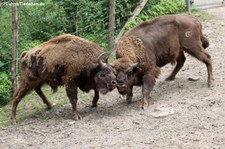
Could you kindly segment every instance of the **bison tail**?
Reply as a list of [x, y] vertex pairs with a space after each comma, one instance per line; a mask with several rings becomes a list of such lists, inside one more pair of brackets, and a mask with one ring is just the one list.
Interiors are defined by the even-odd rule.
[[201, 35], [201, 39], [203, 48], [205, 49], [209, 46], [209, 42], [207, 38], [203, 35]]

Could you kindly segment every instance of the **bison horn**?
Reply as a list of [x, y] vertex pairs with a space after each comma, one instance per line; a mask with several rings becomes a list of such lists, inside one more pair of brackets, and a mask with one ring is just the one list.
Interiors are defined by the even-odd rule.
[[101, 60], [102, 58], [106, 53], [104, 52], [102, 53], [98, 56], [98, 62], [100, 66], [101, 67], [105, 65], [105, 63], [101, 61], [103, 60]]
[[108, 56], [106, 59], [106, 63], [108, 64]]
[[130, 67], [132, 67], [132, 71], [133, 69], [138, 67], [140, 63], [141, 62], [139, 57], [137, 57], [137, 62], [135, 63]]

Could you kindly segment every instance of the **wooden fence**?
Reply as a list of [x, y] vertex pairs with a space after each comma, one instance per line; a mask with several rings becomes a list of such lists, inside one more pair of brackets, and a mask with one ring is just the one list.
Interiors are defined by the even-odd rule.
[[191, 10], [194, 9], [206, 9], [216, 7], [225, 6], [225, 0], [185, 0], [186, 2], [186, 7], [188, 12], [191, 13]]

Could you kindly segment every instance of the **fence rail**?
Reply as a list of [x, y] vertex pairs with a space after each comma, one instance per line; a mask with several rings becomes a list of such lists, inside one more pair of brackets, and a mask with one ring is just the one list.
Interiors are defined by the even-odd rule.
[[206, 9], [216, 7], [225, 6], [225, 0], [185, 0], [186, 2], [186, 7], [188, 12], [191, 13], [191, 10], [196, 9]]

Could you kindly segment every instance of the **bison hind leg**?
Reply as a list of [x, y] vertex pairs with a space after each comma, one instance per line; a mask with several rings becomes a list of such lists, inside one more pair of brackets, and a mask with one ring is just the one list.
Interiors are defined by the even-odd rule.
[[34, 89], [36, 93], [40, 96], [43, 101], [43, 104], [44, 102], [47, 106], [47, 108], [49, 111], [52, 107], [51, 103], [49, 101], [44, 94], [41, 89], [41, 86], [39, 86]]
[[213, 69], [212, 66], [212, 62], [211, 57], [205, 50], [204, 52], [204, 47], [201, 46], [203, 45], [197, 45], [195, 46], [191, 49], [187, 50], [188, 53], [199, 60], [200, 61], [204, 63], [205, 63], [206, 67], [207, 67], [208, 75], [208, 87], [211, 87], [212, 85], [213, 80], [214, 80], [212, 69]]
[[25, 86], [21, 85], [19, 87], [15, 92], [13, 96], [13, 100], [12, 111], [11, 118], [12, 124], [16, 124], [16, 111], [19, 103], [25, 95], [29, 94], [28, 93], [31, 89]]

